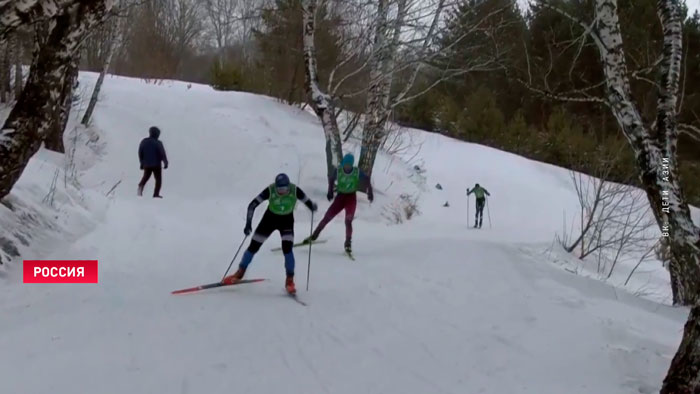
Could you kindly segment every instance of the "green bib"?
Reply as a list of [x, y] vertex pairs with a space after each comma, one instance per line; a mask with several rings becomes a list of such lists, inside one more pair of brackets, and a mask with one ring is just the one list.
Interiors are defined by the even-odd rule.
[[289, 189], [289, 193], [285, 195], [278, 194], [275, 185], [271, 184], [269, 187], [269, 193], [270, 195], [268, 203], [268, 209], [273, 213], [279, 215], [287, 215], [293, 212], [297, 201], [296, 192], [296, 187], [294, 184], [290, 184]]
[[485, 195], [484, 190], [483, 188], [479, 187], [473, 189], [474, 195], [475, 193], [476, 198], [481, 199], [483, 199]]
[[358, 189], [360, 176], [359, 175], [359, 168], [354, 167], [352, 172], [348, 174], [345, 173], [341, 167], [338, 171], [337, 182], [337, 192], [343, 194], [355, 193]]

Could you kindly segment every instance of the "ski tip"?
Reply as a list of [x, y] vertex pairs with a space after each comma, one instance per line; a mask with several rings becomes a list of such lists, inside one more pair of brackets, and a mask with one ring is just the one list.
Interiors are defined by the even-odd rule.
[[175, 295], [179, 294], [183, 294], [196, 292], [202, 290], [225, 286], [236, 285], [241, 284], [261, 282], [267, 280], [266, 278], [256, 278], [252, 279], [244, 279], [234, 283], [230, 284], [224, 284], [221, 282], [217, 282], [205, 285], [201, 285], [196, 287], [178, 290], [172, 291], [171, 294]]
[[175, 295], [179, 294], [183, 294], [193, 292], [200, 290], [199, 288], [195, 288], [191, 289], [185, 289], [172, 291], [171, 294]]

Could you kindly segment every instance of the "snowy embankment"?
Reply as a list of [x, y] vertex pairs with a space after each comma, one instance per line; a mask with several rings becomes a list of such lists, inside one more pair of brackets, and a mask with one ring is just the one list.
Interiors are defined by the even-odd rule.
[[[42, 149], [31, 159], [22, 176], [11, 192], [0, 204], [0, 276], [5, 276], [9, 265], [21, 264], [21, 258], [42, 256], [67, 243], [74, 241], [94, 228], [107, 207], [106, 191], [81, 187], [79, 176], [81, 172], [90, 168], [98, 159], [101, 148], [99, 137], [94, 130], [77, 127], [72, 123], [66, 132], [66, 155]], [[9, 110], [0, 110], [0, 121], [7, 116]]]
[[[170, 81], [157, 86], [133, 79], [108, 78], [95, 117], [100, 160], [85, 166], [79, 174], [80, 189], [66, 192], [103, 197], [115, 185], [108, 207], [64, 199], [51, 211], [40, 205], [52, 178], [38, 169], [45, 151], [34, 158], [12, 198], [32, 201], [46, 212], [73, 207], [65, 216], [74, 235], [89, 228], [95, 230], [47, 254], [48, 249], [22, 249], [22, 257], [100, 259], [100, 283], [95, 285], [25, 285], [21, 283], [20, 263], [11, 265], [0, 306], [0, 380], [4, 391], [28, 393], [650, 393], [657, 390], [678, 344], [687, 312], [633, 296], [612, 286], [565, 272], [534, 252], [546, 249], [560, 228], [562, 211], [575, 212], [578, 203], [566, 170], [473, 144], [412, 130], [411, 141], [399, 155], [380, 155], [374, 174], [375, 202], [370, 205], [363, 194], [358, 205], [354, 244], [357, 261], [351, 262], [341, 254], [344, 229], [340, 216], [322, 234], [329, 242], [313, 247], [310, 292], [304, 292], [308, 252], [302, 247], [297, 254], [297, 286], [308, 308], [292, 302], [284, 296], [282, 255], [268, 250], [279, 245], [279, 236], [273, 235], [250, 265], [249, 277], [268, 277], [269, 281], [186, 296], [170, 296], [171, 290], [219, 280], [242, 238], [247, 203], [283, 170], [320, 204], [321, 213], [329, 206], [325, 198], [324, 138], [315, 116], [278, 103], [272, 99], [243, 93], [217, 93], [208, 87]], [[151, 125], [160, 126], [171, 165], [164, 173], [163, 200], [135, 196], [140, 175], [135, 149]], [[465, 189], [478, 182], [491, 192], [483, 230], [468, 230]], [[401, 225], [387, 225], [401, 194], [417, 197], [420, 214]], [[295, 211], [297, 239], [309, 232], [310, 213], [302, 206]], [[81, 74], [81, 84], [94, 82], [94, 74]], [[360, 156], [352, 142], [345, 147]]]

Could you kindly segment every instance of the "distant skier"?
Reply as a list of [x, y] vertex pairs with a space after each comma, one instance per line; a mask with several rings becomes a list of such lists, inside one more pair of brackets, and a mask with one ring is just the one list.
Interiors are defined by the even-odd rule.
[[354, 156], [351, 154], [346, 154], [343, 158], [340, 167], [332, 172], [328, 180], [328, 189], [327, 198], [329, 201], [333, 200], [334, 190], [334, 186], [337, 181], [337, 187], [335, 188], [337, 192], [335, 199], [310, 237], [306, 238], [303, 243], [307, 244], [310, 242], [315, 241], [328, 223], [343, 210], [345, 210], [345, 217], [346, 237], [344, 245], [345, 250], [348, 254], [352, 253], [351, 249], [352, 235], [353, 230], [352, 225], [356, 208], [356, 193], [361, 182], [366, 182], [368, 189], [367, 193], [369, 201], [373, 202], [373, 192], [369, 178], [357, 167], [354, 166]]
[[477, 182], [472, 190], [467, 189], [467, 197], [474, 192], [476, 199], [476, 210], [475, 223], [474, 227], [481, 228], [482, 224], [483, 216], [483, 211], [486, 199], [485, 195], [491, 196], [485, 188], [481, 187]]
[[159, 139], [160, 131], [156, 126], [149, 128], [149, 137], [143, 139], [140, 144], [138, 152], [140, 167], [143, 171], [143, 176], [138, 186], [138, 196], [142, 196], [144, 187], [150, 178], [153, 173], [156, 182], [153, 197], [156, 198], [161, 198], [160, 193], [162, 178], [161, 162], [166, 170], [168, 167], [168, 161], [164, 146]]
[[291, 183], [287, 175], [282, 173], [276, 176], [275, 182], [266, 188], [249, 204], [244, 232], [246, 236], [252, 233], [252, 220], [256, 207], [264, 201], [269, 200], [268, 207], [256, 229], [249, 246], [243, 255], [237, 271], [233, 274], [224, 278], [223, 283], [230, 284], [242, 279], [255, 254], [259, 251], [260, 247], [275, 230], [280, 232], [282, 248], [284, 256], [286, 275], [285, 287], [289, 293], [294, 294], [296, 291], [293, 279], [295, 266], [295, 261], [293, 253], [294, 231], [294, 218], [293, 214], [297, 200], [301, 200], [313, 213], [317, 210], [317, 205], [308, 198], [302, 189]]

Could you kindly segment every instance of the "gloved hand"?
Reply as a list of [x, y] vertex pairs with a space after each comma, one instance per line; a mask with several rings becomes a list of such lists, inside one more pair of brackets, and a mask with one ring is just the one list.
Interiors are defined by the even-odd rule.
[[244, 233], [247, 237], [248, 236], [252, 233], [252, 227], [250, 223], [246, 223], [246, 225], [244, 229]]
[[168, 163], [165, 163], [164, 165], [164, 169], [167, 169], [168, 167]]
[[314, 202], [312, 200], [311, 205], [311, 210], [312, 212], [316, 212], [318, 209], [318, 205]]
[[330, 191], [327, 195], [328, 202], [329, 200], [330, 202], [333, 198], [333, 193], [331, 192]]
[[370, 203], [372, 203], [374, 199], [373, 194], [368, 194], [368, 199]]

